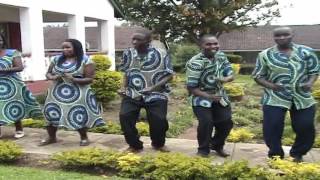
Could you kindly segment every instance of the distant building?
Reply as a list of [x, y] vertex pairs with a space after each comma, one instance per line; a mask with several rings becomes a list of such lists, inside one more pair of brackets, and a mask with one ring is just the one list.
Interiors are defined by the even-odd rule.
[[68, 38], [75, 38], [81, 41], [84, 47], [88, 38], [85, 33], [85, 22], [96, 22], [98, 25], [95, 35], [96, 51], [105, 52], [114, 59], [115, 55], [114, 30], [114, 24], [115, 20], [114, 16], [119, 14], [119, 12], [114, 13], [114, 8], [118, 9], [113, 0], [81, 0], [77, 1], [71, 0], [0, 0], [0, 33], [3, 34], [9, 43], [9, 48], [14, 48], [20, 50], [24, 55], [24, 62], [26, 66], [25, 70], [22, 74], [24, 80], [30, 81], [37, 80], [41, 80], [45, 78], [45, 74], [48, 66], [48, 56], [46, 56], [45, 49], [47, 49], [45, 44], [55, 39], [53, 34], [46, 34], [46, 31], [43, 29], [44, 23], [58, 22], [67, 24], [66, 31], [66, 35], [58, 38], [63, 38], [59, 40], [59, 49], [63, 39]]

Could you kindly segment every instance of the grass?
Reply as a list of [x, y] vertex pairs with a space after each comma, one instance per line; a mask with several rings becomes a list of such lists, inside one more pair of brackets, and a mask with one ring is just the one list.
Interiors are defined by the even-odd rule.
[[121, 179], [123, 180], [123, 178], [114, 177], [100, 176], [96, 176], [80, 173], [61, 171], [54, 171], [42, 170], [31, 168], [20, 167], [10, 166], [6, 166], [0, 165], [0, 180], [45, 180], [97, 180], [114, 180]]

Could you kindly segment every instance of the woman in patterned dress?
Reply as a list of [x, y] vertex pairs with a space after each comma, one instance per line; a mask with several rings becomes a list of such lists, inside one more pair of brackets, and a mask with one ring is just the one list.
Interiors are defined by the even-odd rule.
[[[6, 49], [6, 45], [5, 38], [0, 35], [0, 106], [1, 110], [0, 117], [0, 126], [9, 124], [14, 123], [16, 130], [14, 137], [17, 138], [23, 138], [24, 134], [22, 125], [21, 120], [25, 118], [42, 116], [41, 114], [41, 110], [39, 105], [17, 73], [22, 71], [23, 67], [21, 59], [21, 53], [16, 50], [12, 49]], [[1, 135], [1, 129], [0, 131], [0, 137]]]
[[80, 146], [85, 146], [90, 144], [87, 135], [87, 129], [95, 126], [104, 125], [104, 123], [101, 117], [101, 106], [99, 106], [93, 92], [90, 87], [94, 77], [95, 72], [94, 65], [90, 59], [84, 54], [82, 46], [78, 40], [72, 39], [66, 39], [62, 45], [63, 53], [53, 58], [46, 75], [47, 79], [53, 81], [53, 85], [48, 90], [48, 92], [44, 107], [44, 114], [47, 121], [47, 130], [49, 137], [41, 141], [40, 146], [55, 143], [57, 142], [56, 133], [58, 127], [65, 127], [65, 128], [78, 131], [81, 139]]

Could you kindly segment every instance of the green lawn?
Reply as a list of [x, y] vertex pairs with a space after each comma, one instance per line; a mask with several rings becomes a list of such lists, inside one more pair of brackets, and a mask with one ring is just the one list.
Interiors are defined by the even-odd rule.
[[114, 177], [94, 176], [86, 174], [72, 172], [60, 171], [56, 170], [54, 171], [40, 170], [38, 169], [21, 167], [9, 166], [0, 165], [0, 180], [111, 180], [124, 179], [120, 178]]

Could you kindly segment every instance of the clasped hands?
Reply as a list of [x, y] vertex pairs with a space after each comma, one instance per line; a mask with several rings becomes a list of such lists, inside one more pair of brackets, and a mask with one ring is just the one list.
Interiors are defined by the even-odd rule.
[[74, 80], [74, 78], [72, 74], [68, 73], [64, 73], [61, 75], [57, 74], [53, 75], [50, 73], [48, 75], [47, 73], [47, 78], [48, 80], [59, 81], [65, 79], [68, 81], [73, 82]]

